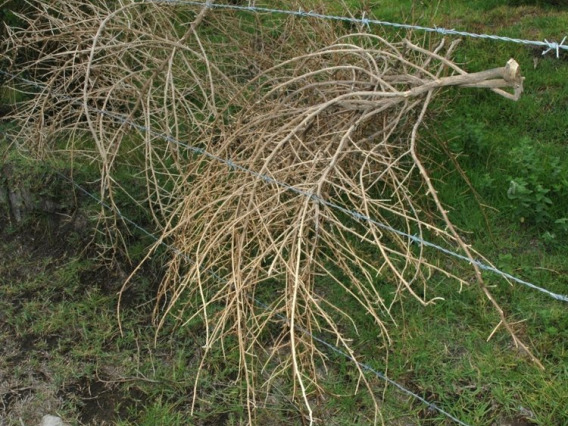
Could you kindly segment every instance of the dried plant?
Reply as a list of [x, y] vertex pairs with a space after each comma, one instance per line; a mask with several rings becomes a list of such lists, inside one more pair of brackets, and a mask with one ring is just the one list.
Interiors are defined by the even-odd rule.
[[[388, 345], [392, 305], [408, 294], [426, 306], [437, 298], [427, 296], [426, 281], [434, 272], [453, 278], [461, 287], [467, 280], [434, 260], [416, 240], [429, 235], [472, 258], [478, 255], [464, 242], [450, 221], [417, 150], [418, 134], [433, 96], [443, 87], [487, 88], [507, 98], [518, 99], [522, 91], [522, 77], [514, 60], [503, 67], [470, 75], [450, 60], [457, 44], [442, 41], [429, 51], [406, 40], [394, 43], [370, 34], [344, 35], [345, 28], [324, 21], [291, 19], [280, 21], [276, 30], [253, 33], [232, 13], [208, 15], [207, 8], [194, 13], [190, 25], [179, 25], [180, 10], [158, 4], [119, 1], [114, 9], [77, 0], [66, 2], [39, 2], [34, 17], [24, 17], [26, 30], [10, 30], [6, 51], [14, 69], [43, 82], [45, 88], [23, 103], [16, 115], [23, 147], [36, 152], [53, 152], [55, 139], [69, 134], [68, 154], [98, 162], [101, 170], [101, 196], [114, 205], [114, 194], [121, 188], [113, 173], [125, 162], [138, 168], [147, 188], [145, 198], [131, 201], [146, 206], [162, 236], [147, 255], [148, 259], [164, 241], [174, 246], [159, 293], [156, 314], [159, 328], [170, 314], [187, 323], [199, 319], [204, 325], [205, 340], [202, 368], [206, 366], [208, 353], [215, 348], [238, 350], [240, 378], [246, 384], [248, 415], [252, 422], [256, 405], [263, 404], [258, 394], [282, 376], [290, 378], [312, 422], [311, 397], [322, 387], [319, 378], [328, 358], [317, 346], [312, 335], [331, 336], [339, 347], [354, 358], [351, 340], [359, 327], [352, 315], [328, 294], [330, 285], [355, 302], [375, 324], [379, 343]], [[530, 355], [485, 285], [477, 265], [472, 264], [477, 281], [500, 315], [501, 324]], [[371, 384], [359, 368], [360, 379], [373, 394]], [[107, 223], [112, 235], [120, 218], [114, 215], [114, 223]], [[255, 17], [252, 24], [262, 29], [262, 17]], [[424, 212], [426, 202], [433, 205], [433, 211]], [[78, 135], [89, 136], [78, 144]], [[377, 285], [377, 276], [387, 284]]]
[[[34, 11], [21, 16], [22, 28], [11, 29], [2, 49], [11, 73], [42, 84], [40, 89], [33, 85], [18, 85], [25, 94], [16, 114], [6, 118], [19, 123], [14, 140], [23, 141], [22, 148], [36, 155], [42, 156], [64, 151], [73, 158], [81, 157], [98, 164], [101, 171], [101, 197], [115, 206], [113, 190], [122, 184], [113, 177], [118, 153], [128, 151], [119, 161], [139, 169], [147, 185], [147, 206], [159, 225], [169, 216], [163, 201], [173, 195], [165, 190], [179, 175], [179, 149], [154, 136], [159, 133], [178, 139], [187, 139], [199, 128], [218, 114], [216, 101], [224, 91], [237, 92], [231, 81], [209, 59], [196, 31], [206, 14], [206, 9], [194, 15], [191, 24], [180, 24], [178, 9], [166, 5], [128, 1], [106, 2], [71, 1], [58, 3], [29, 1], [29, 8]], [[116, 243], [117, 222], [113, 219], [106, 225], [114, 230], [108, 234], [111, 242]], [[60, 140], [68, 140], [67, 146], [61, 147]], [[138, 123], [139, 127], [131, 126], [132, 121]]]
[[[432, 262], [408, 239], [388, 228], [393, 227], [411, 235], [434, 234], [474, 256], [450, 223], [425, 169], [416, 153], [417, 132], [434, 91], [447, 85], [490, 87], [517, 86], [517, 95], [500, 92], [513, 98], [519, 94], [521, 81], [512, 62], [506, 67], [477, 74], [467, 74], [447, 60], [456, 43], [444, 50], [443, 42], [431, 53], [407, 41], [395, 45], [373, 35], [346, 36], [319, 51], [292, 58], [264, 72], [249, 84], [256, 89], [249, 106], [243, 109], [228, 126], [216, 121], [206, 144], [215, 158], [230, 159], [230, 164], [214, 159], [188, 166], [184, 196], [164, 234], [177, 247], [159, 296], [167, 298], [166, 316], [170, 311], [183, 318], [186, 309], [206, 323], [207, 350], [229, 335], [237, 335], [243, 378], [247, 381], [250, 401], [255, 401], [254, 390], [258, 388], [255, 364], [262, 360], [264, 372], [273, 364], [269, 381], [282, 372], [282, 365], [292, 369], [303, 401], [309, 407], [309, 391], [319, 388], [317, 370], [326, 357], [316, 350], [311, 334], [330, 333], [345, 352], [353, 355], [346, 325], [357, 328], [349, 313], [326, 298], [326, 286], [335, 285], [342, 288], [346, 297], [353, 298], [374, 321], [378, 336], [387, 341], [391, 302], [385, 302], [387, 295], [408, 293], [425, 305], [431, 302], [424, 294], [425, 280], [433, 272], [441, 272], [464, 284], [464, 280]], [[447, 230], [430, 222], [418, 203], [420, 196], [412, 191], [415, 178], [421, 178]], [[265, 330], [283, 317], [289, 322], [269, 348], [263, 338]], [[392, 289], [376, 287], [376, 276], [390, 277]], [[270, 297], [267, 308], [258, 306], [257, 297]], [[442, 77], [449, 69], [458, 75]]]

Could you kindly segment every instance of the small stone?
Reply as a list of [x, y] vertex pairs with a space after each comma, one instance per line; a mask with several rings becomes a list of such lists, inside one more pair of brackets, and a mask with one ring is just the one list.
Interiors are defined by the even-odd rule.
[[44, 415], [42, 419], [40, 426], [67, 426], [60, 417], [49, 415]]

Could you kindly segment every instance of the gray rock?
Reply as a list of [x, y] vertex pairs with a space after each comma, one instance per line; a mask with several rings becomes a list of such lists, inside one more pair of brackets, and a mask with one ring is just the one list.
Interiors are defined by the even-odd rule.
[[44, 416], [43, 416], [42, 420], [39, 426], [69, 426], [59, 417], [50, 415], [46, 415]]

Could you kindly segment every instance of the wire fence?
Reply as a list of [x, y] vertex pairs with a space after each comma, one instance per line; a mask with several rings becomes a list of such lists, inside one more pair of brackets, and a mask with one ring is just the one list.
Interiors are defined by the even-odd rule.
[[[269, 184], [276, 185], [288, 191], [308, 198], [313, 202], [335, 209], [356, 220], [369, 223], [387, 231], [394, 233], [420, 245], [432, 248], [444, 254], [477, 266], [483, 270], [493, 273], [542, 293], [558, 301], [568, 302], [568, 296], [555, 293], [478, 260], [471, 259], [454, 251], [392, 227], [359, 212], [347, 208], [309, 192], [237, 164], [230, 159], [221, 157], [201, 148], [181, 142], [169, 135], [157, 132], [151, 128], [137, 123], [113, 112], [92, 108], [93, 112], [104, 115], [121, 124], [127, 125], [214, 161], [222, 162], [230, 169], [249, 174]], [[436, 28], [383, 21], [374, 19], [327, 15], [311, 11], [274, 9], [263, 7], [208, 3], [183, 0], [147, 0], [147, 2], [195, 6], [258, 13], [270, 13], [339, 21], [366, 26], [375, 25], [435, 33], [531, 45], [544, 48], [543, 55], [553, 51], [558, 58], [561, 50], [568, 50], [568, 46], [564, 44], [566, 37], [559, 43], [555, 42], [518, 39], [488, 34], [480, 34], [443, 28]], [[405, 394], [419, 401], [459, 425], [468, 425], [440, 407], [408, 389], [385, 374], [367, 364], [361, 362], [336, 346], [300, 327], [296, 329], [337, 354], [355, 363], [362, 369], [393, 386]], [[154, 234], [122, 214], [118, 209], [112, 207], [63, 174], [56, 172], [59, 176], [67, 181], [80, 191], [106, 208], [114, 211], [124, 221], [155, 241], [160, 241], [161, 245], [176, 253], [182, 253], [179, 249], [162, 241]], [[46, 88], [41, 84], [1, 70], [2, 74], [39, 89]], [[52, 92], [52, 95], [71, 102], [77, 102], [64, 94]], [[269, 307], [262, 302], [254, 299], [255, 304], [264, 309]], [[209, 273], [222, 280], [213, 270]], [[280, 319], [289, 323], [287, 318], [279, 315]], [[183, 256], [190, 262], [195, 263], [193, 259]]]
[[[139, 124], [119, 114], [113, 112], [90, 107], [91, 111], [104, 115], [114, 120], [118, 123], [137, 129], [152, 136], [186, 149], [193, 153], [224, 164], [232, 171], [237, 170], [251, 175], [269, 184], [276, 185], [288, 191], [307, 198], [312, 201], [339, 211], [360, 222], [366, 222], [389, 232], [396, 234], [425, 247], [429, 247], [447, 255], [476, 266], [483, 270], [488, 271], [542, 293], [558, 301], [568, 302], [568, 295], [559, 294], [508, 273], [482, 261], [470, 258], [457, 252], [424, 239], [417, 235], [413, 235], [390, 226], [358, 211], [349, 209], [334, 202], [325, 199], [311, 192], [303, 190], [287, 183], [279, 181], [268, 175], [260, 173], [238, 164], [231, 160], [209, 152], [202, 148], [182, 142], [170, 135], [158, 132], [144, 125]], [[19, 77], [13, 74], [0, 70], [2, 74], [12, 77], [40, 89], [44, 88], [43, 84]], [[82, 103], [71, 99], [66, 95], [52, 91], [50, 95], [83, 105]]]
[[[301, 327], [295, 326], [296, 330], [308, 336], [333, 352], [354, 363], [362, 369], [374, 375], [378, 378], [397, 388], [401, 392], [425, 404], [429, 409], [434, 410], [458, 424], [464, 426], [470, 426], [462, 421], [440, 407], [408, 389], [396, 381], [388, 377], [385, 373], [381, 372], [367, 364], [360, 362], [353, 356], [347, 353], [336, 346], [321, 338]], [[78, 190], [109, 210], [113, 211], [124, 221], [155, 241], [159, 241], [160, 245], [173, 252], [182, 254], [186, 261], [195, 264], [195, 261], [176, 247], [168, 244], [152, 233], [129, 218], [123, 215], [117, 208], [113, 208], [98, 197], [71, 179], [60, 172], [56, 172], [57, 175], [74, 186]], [[263, 309], [270, 310], [269, 306], [257, 299], [251, 298], [254, 303]], [[219, 280], [224, 280], [218, 274], [213, 271], [205, 271], [210, 275]], [[289, 325], [289, 320], [278, 313], [278, 317]]]
[[208, 3], [186, 0], [145, 0], [150, 3], [161, 3], [179, 5], [186, 5], [224, 10], [231, 10], [258, 13], [265, 13], [314, 18], [344, 22], [369, 27], [372, 25], [427, 32], [440, 34], [514, 43], [544, 48], [542, 55], [552, 52], [559, 58], [561, 50], [568, 51], [568, 45], [564, 45], [568, 37], [564, 37], [560, 42], [549, 41], [546, 39], [543, 41], [514, 38], [490, 34], [476, 33], [438, 27], [431, 27], [416, 25], [399, 23], [367, 18], [363, 16], [359, 18], [324, 14], [311, 11], [279, 9], [255, 6], [244, 6], [229, 4]]

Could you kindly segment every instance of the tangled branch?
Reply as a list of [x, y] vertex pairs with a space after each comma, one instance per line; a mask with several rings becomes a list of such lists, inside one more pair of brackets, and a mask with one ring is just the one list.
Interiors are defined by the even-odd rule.
[[[144, 197], [127, 194], [134, 203], [145, 206], [162, 235], [146, 259], [166, 240], [177, 248], [169, 259], [155, 308], [159, 328], [170, 314], [187, 322], [202, 321], [205, 341], [202, 368], [212, 348], [238, 349], [240, 378], [246, 383], [249, 419], [254, 418], [254, 407], [261, 403], [256, 391], [282, 377], [291, 379], [313, 422], [312, 394], [321, 389], [320, 376], [327, 357], [316, 348], [313, 334], [331, 335], [347, 354], [355, 357], [350, 338], [358, 332], [357, 320], [331, 293], [340, 292], [346, 305], [355, 305], [371, 319], [383, 344], [389, 344], [393, 305], [408, 295], [426, 306], [437, 299], [427, 296], [427, 279], [433, 274], [443, 274], [466, 286], [466, 280], [434, 260], [407, 235], [433, 235], [451, 247], [458, 247], [471, 259], [479, 255], [464, 242], [452, 224], [417, 153], [418, 135], [432, 98], [443, 87], [486, 88], [514, 101], [521, 95], [523, 81], [515, 60], [503, 67], [469, 74], [450, 60], [457, 43], [441, 42], [430, 51], [407, 40], [394, 43], [372, 34], [342, 35], [344, 28], [326, 23], [303, 24], [291, 17], [270, 34], [248, 32], [240, 20], [208, 14], [206, 9], [193, 13], [190, 26], [178, 25], [179, 10], [162, 5], [123, 1], [114, 9], [78, 0], [62, 3], [38, 2], [35, 15], [22, 16], [26, 29], [10, 30], [4, 48], [13, 70], [42, 82], [43, 91], [27, 96], [11, 119], [18, 122], [20, 146], [37, 153], [60, 152], [59, 140], [69, 141], [63, 150], [75, 158], [98, 163], [101, 173], [101, 196], [116, 207], [115, 194], [125, 190], [115, 176], [122, 166], [136, 169], [146, 189]], [[476, 279], [500, 316], [500, 323], [529, 354], [483, 281], [480, 270], [473, 264]], [[118, 217], [114, 215], [104, 229], [117, 240]], [[199, 155], [172, 141], [187, 141], [209, 155]], [[374, 393], [362, 370], [359, 379]], [[434, 205], [434, 214], [423, 212], [427, 203]]]

